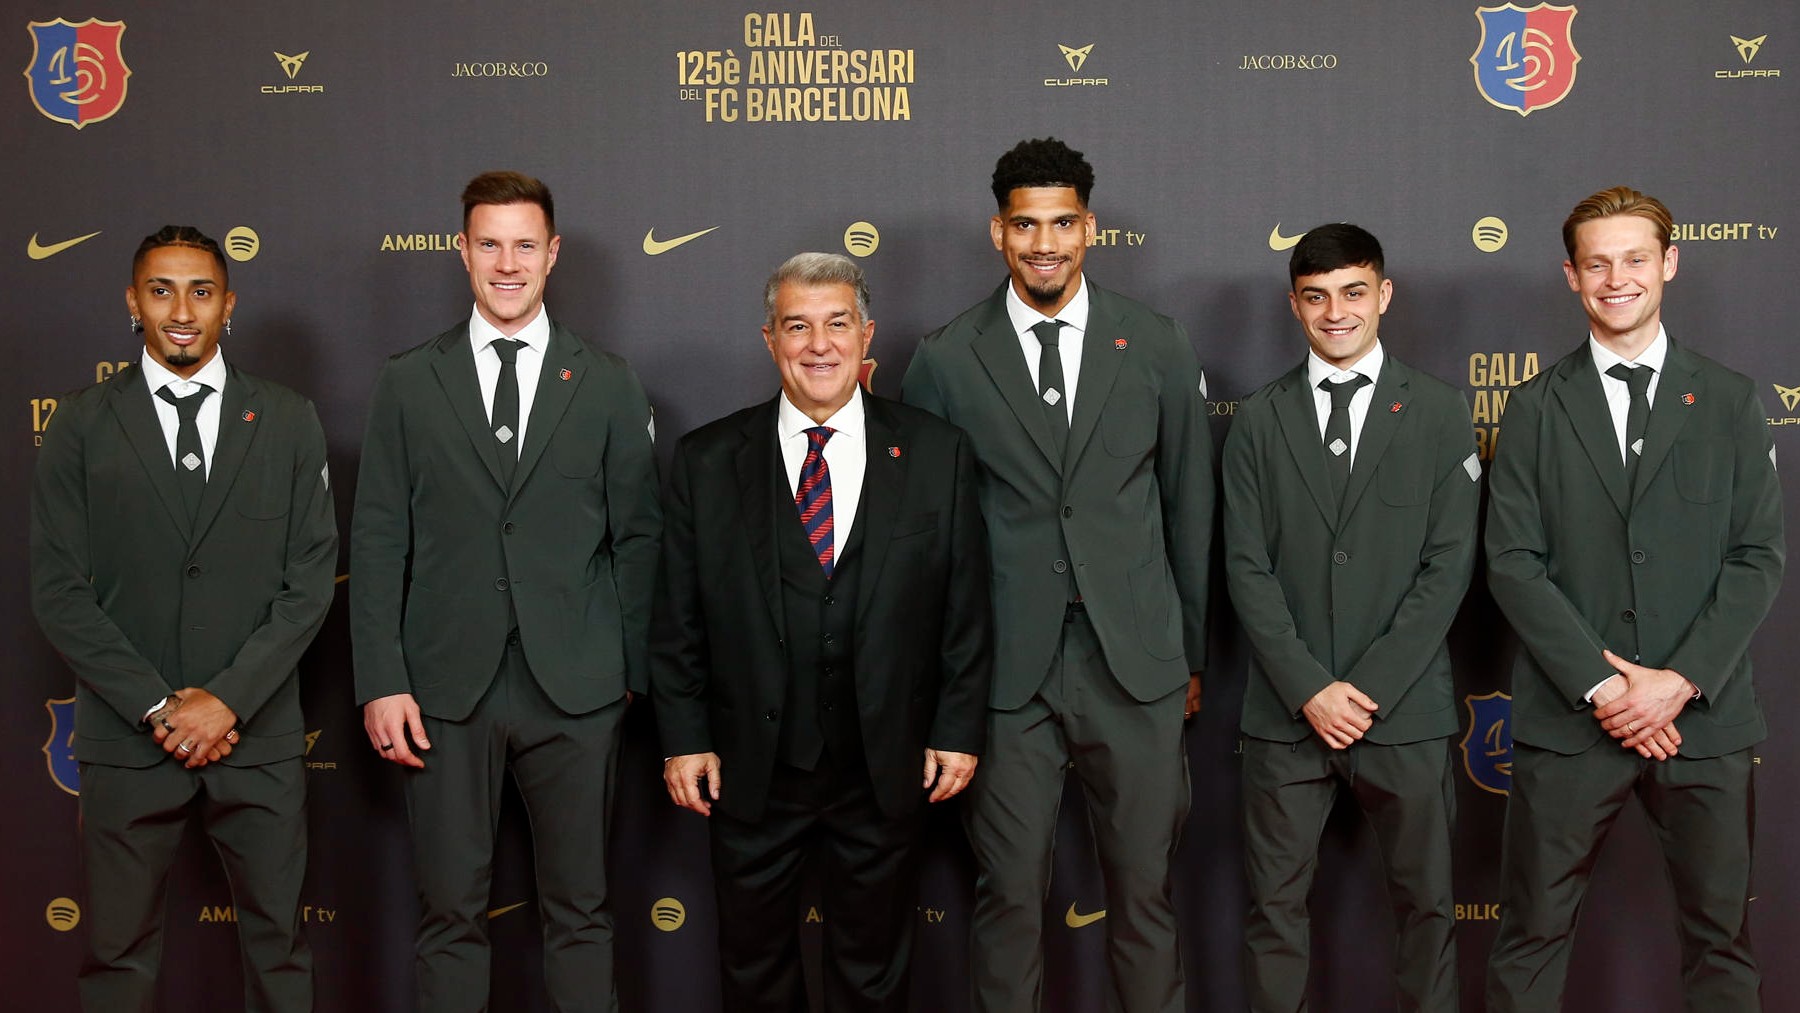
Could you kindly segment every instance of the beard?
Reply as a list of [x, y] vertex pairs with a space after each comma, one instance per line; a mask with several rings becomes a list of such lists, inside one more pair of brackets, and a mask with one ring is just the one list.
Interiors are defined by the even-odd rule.
[[200, 359], [192, 350], [184, 348], [177, 348], [169, 351], [163, 356], [166, 364], [173, 367], [185, 367], [199, 363]]

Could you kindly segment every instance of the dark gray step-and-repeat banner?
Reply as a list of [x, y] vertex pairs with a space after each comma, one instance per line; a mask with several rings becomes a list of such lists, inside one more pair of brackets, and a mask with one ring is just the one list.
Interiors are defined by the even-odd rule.
[[[1781, 456], [1800, 461], [1800, 368], [1780, 300], [1794, 288], [1800, 8], [1788, 3], [1591, 0], [1570, 6], [1293, 0], [1078, 3], [821, 2], [811, 6], [692, 3], [138, 3], [31, 0], [0, 21], [6, 199], [0, 203], [0, 320], [16, 353], [0, 379], [14, 426], [0, 449], [13, 648], [0, 692], [7, 859], [0, 868], [0, 948], [10, 1008], [72, 1011], [84, 928], [69, 714], [74, 679], [33, 625], [26, 597], [27, 486], [40, 436], [62, 392], [105, 378], [139, 353], [121, 296], [137, 240], [165, 223], [192, 223], [225, 242], [238, 299], [228, 358], [312, 396], [328, 434], [341, 531], [346, 530], [370, 388], [382, 360], [468, 315], [472, 299], [455, 249], [461, 184], [480, 170], [517, 167], [553, 186], [564, 245], [547, 301], [552, 315], [633, 364], [656, 406], [659, 444], [777, 388], [758, 333], [762, 279], [801, 249], [848, 251], [866, 267], [874, 292], [873, 389], [894, 395], [918, 337], [992, 290], [1004, 269], [987, 236], [993, 159], [1020, 138], [1056, 134], [1087, 153], [1098, 173], [1088, 274], [1183, 321], [1207, 370], [1215, 437], [1223, 439], [1239, 399], [1300, 359], [1305, 342], [1286, 305], [1285, 249], [1312, 224], [1354, 220], [1383, 239], [1396, 292], [1383, 335], [1391, 352], [1465, 390], [1485, 457], [1502, 438], [1508, 392], [1584, 339], [1585, 321], [1561, 274], [1560, 219], [1585, 194], [1623, 181], [1659, 196], [1674, 210], [1683, 257], [1663, 315], [1671, 335], [1756, 379]], [[413, 896], [399, 772], [372, 756], [353, 705], [346, 621], [337, 607], [304, 663], [312, 853], [304, 904], [323, 1010], [410, 1009]], [[673, 809], [662, 791], [652, 717], [640, 706], [630, 714], [614, 837], [621, 997], [630, 1009], [683, 1013], [715, 1006], [714, 915], [703, 820]], [[1188, 736], [1194, 803], [1177, 867], [1190, 1010], [1239, 1010], [1242, 887], [1235, 728], [1247, 653], [1220, 582], [1204, 711]], [[1474, 1009], [1498, 910], [1499, 831], [1509, 782], [1508, 665], [1518, 646], [1477, 577], [1450, 637], [1465, 713], [1456, 862], [1464, 1009]], [[1607, 845], [1576, 944], [1571, 1006], [1659, 1011], [1679, 1008], [1672, 901], [1658, 854], [1634, 808]], [[1800, 1008], [1800, 966], [1782, 956], [1800, 930], [1800, 810], [1794, 805], [1797, 602], [1784, 592], [1752, 649], [1774, 734], [1760, 748], [1756, 932], [1770, 1009]], [[1315, 1007], [1335, 1012], [1391, 1009], [1391, 923], [1369, 834], [1349, 808], [1330, 820], [1315, 898]], [[169, 888], [164, 998], [169, 1009], [228, 1009], [238, 993], [234, 911], [216, 861], [197, 832]], [[1058, 844], [1046, 1009], [1103, 1009], [1103, 896], [1077, 795], [1069, 795]], [[964, 1010], [972, 868], [952, 805], [938, 812], [918, 906], [917, 1009]], [[528, 838], [512, 804], [492, 896], [495, 1010], [544, 1010]], [[820, 908], [795, 912], [813, 946]]]

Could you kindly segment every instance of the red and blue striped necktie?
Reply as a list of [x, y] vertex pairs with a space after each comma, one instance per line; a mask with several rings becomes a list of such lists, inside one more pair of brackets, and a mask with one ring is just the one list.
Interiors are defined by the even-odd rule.
[[796, 503], [804, 529], [826, 577], [832, 576], [834, 553], [832, 497], [829, 470], [823, 455], [824, 446], [836, 430], [826, 427], [815, 427], [805, 430], [809, 441], [808, 451], [801, 467], [796, 495]]

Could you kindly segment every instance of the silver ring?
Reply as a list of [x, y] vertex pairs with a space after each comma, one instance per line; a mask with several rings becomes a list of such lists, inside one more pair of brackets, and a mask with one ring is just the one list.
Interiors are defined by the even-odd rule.
[[234, 743], [238, 740], [238, 733], [235, 728], [229, 731], [228, 731], [225, 737], [227, 742]]
[[184, 753], [193, 753], [193, 747], [191, 742], [185, 741], [178, 746], [178, 751]]
[[172, 725], [166, 717], [159, 717], [159, 722], [166, 732], [172, 733], [174, 729]]

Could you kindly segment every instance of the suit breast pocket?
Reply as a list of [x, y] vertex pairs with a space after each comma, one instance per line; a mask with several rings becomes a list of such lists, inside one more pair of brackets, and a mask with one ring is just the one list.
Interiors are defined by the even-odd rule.
[[1671, 449], [1671, 464], [1674, 470], [1677, 489], [1683, 499], [1696, 503], [1714, 503], [1729, 495], [1734, 454], [1731, 441], [1714, 438], [1701, 438], [1677, 442]]
[[598, 473], [603, 458], [604, 442], [597, 431], [583, 430], [578, 432], [562, 433], [549, 449], [549, 455], [557, 472], [565, 477], [577, 479], [588, 479]]
[[289, 513], [291, 486], [286, 470], [273, 461], [259, 458], [253, 452], [233, 484], [231, 499], [238, 514], [246, 518], [267, 520], [285, 517]]
[[1419, 449], [1397, 443], [1389, 447], [1378, 467], [1373, 481], [1382, 501], [1391, 506], [1413, 506], [1425, 502], [1430, 496], [1432, 455]]
[[1147, 387], [1117, 389], [1104, 406], [1100, 427], [1105, 448], [1110, 455], [1128, 458], [1141, 456], [1155, 447], [1158, 425], [1158, 403], [1156, 393]]

